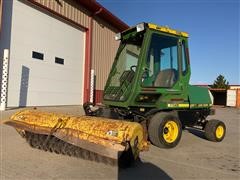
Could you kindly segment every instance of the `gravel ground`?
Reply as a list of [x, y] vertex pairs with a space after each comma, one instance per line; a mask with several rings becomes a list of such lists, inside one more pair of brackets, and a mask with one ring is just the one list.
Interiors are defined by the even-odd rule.
[[[225, 139], [220, 143], [210, 142], [206, 140], [201, 132], [196, 131], [189, 129], [183, 131], [182, 137], [181, 141], [177, 147], [173, 149], [162, 149], [152, 146], [148, 152], [141, 153], [141, 161], [136, 162], [131, 168], [119, 170], [115, 167], [108, 166], [103, 164], [51, 153], [46, 152], [30, 148], [26, 142], [18, 135], [14, 129], [5, 125], [0, 125], [0, 153], [1, 157], [0, 166], [0, 179], [63, 179], [140, 179], [240, 179], [240, 111], [233, 108], [224, 108], [218, 107], [215, 116], [209, 118], [219, 119], [225, 122], [227, 129], [227, 133]], [[83, 113], [82, 109], [77, 106], [70, 106], [66, 107], [46, 107], [41, 109], [50, 111], [66, 113], [66, 112], [77, 115]], [[1, 122], [17, 110], [11, 109], [1, 113]]]

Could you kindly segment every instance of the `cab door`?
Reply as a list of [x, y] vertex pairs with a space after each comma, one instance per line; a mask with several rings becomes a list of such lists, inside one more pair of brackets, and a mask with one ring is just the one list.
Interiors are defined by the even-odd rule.
[[159, 99], [156, 103], [161, 107], [166, 106], [173, 104], [174, 107], [180, 104], [184, 104], [186, 102], [187, 104], [182, 106], [188, 106], [186, 90], [187, 75], [187, 69], [183, 75], [182, 69], [184, 69], [182, 65], [182, 41], [178, 36], [167, 35], [163, 33], [159, 33], [153, 32], [151, 36], [151, 39], [148, 51], [148, 55], [146, 59], [146, 70], [143, 77], [142, 84], [143, 89], [149, 88], [153, 89], [156, 93], [160, 94]]
[[181, 81], [179, 83], [179, 87], [181, 90], [183, 94], [182, 95], [184, 99], [185, 102], [188, 101], [188, 91], [190, 76], [191, 72], [190, 71], [189, 56], [187, 39], [180, 39], [179, 42], [179, 58], [180, 70], [179, 74], [181, 78], [180, 77]]

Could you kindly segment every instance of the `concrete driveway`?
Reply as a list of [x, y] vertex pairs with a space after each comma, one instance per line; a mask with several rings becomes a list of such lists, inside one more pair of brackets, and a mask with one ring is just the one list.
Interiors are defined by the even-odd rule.
[[[1, 135], [1, 159], [0, 168], [1, 180], [8, 179], [125, 179], [213, 179], [240, 179], [240, 142], [239, 138], [240, 134], [240, 111], [233, 108], [217, 108], [216, 115], [210, 118], [222, 119], [226, 124], [227, 128], [227, 133], [223, 142], [219, 143], [210, 142], [204, 139], [202, 132], [190, 130], [184, 130], [181, 141], [177, 147], [173, 149], [161, 149], [151, 146], [149, 151], [141, 154], [141, 161], [136, 162], [136, 164], [130, 168], [126, 169], [120, 169], [102, 164], [47, 152], [42, 151], [30, 148], [26, 142], [18, 135], [14, 129], [5, 125], [0, 125]], [[77, 106], [70, 106], [68, 107], [46, 107], [41, 109], [50, 111], [74, 114], [78, 115], [83, 113], [81, 107]], [[1, 120], [5, 119], [17, 110], [8, 110], [1, 114]]]

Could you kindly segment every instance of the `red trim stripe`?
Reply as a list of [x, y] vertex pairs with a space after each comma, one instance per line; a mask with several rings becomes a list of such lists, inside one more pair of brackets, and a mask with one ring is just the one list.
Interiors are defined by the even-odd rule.
[[103, 95], [104, 91], [102, 90], [95, 90], [94, 96], [95, 94], [94, 100], [95, 98], [95, 103], [102, 103], [103, 97]]

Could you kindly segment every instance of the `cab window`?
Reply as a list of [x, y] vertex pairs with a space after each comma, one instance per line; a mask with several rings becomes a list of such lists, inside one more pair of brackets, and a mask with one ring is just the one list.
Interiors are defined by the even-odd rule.
[[178, 39], [173, 37], [160, 35], [161, 34], [153, 34], [152, 36], [147, 58], [147, 67], [143, 77], [143, 86], [152, 87], [171, 87], [174, 85], [178, 78], [178, 45]]
[[182, 55], [182, 74], [183, 76], [186, 75], [187, 71], [187, 61], [186, 54], [185, 41], [182, 41], [182, 47], [181, 45]]

